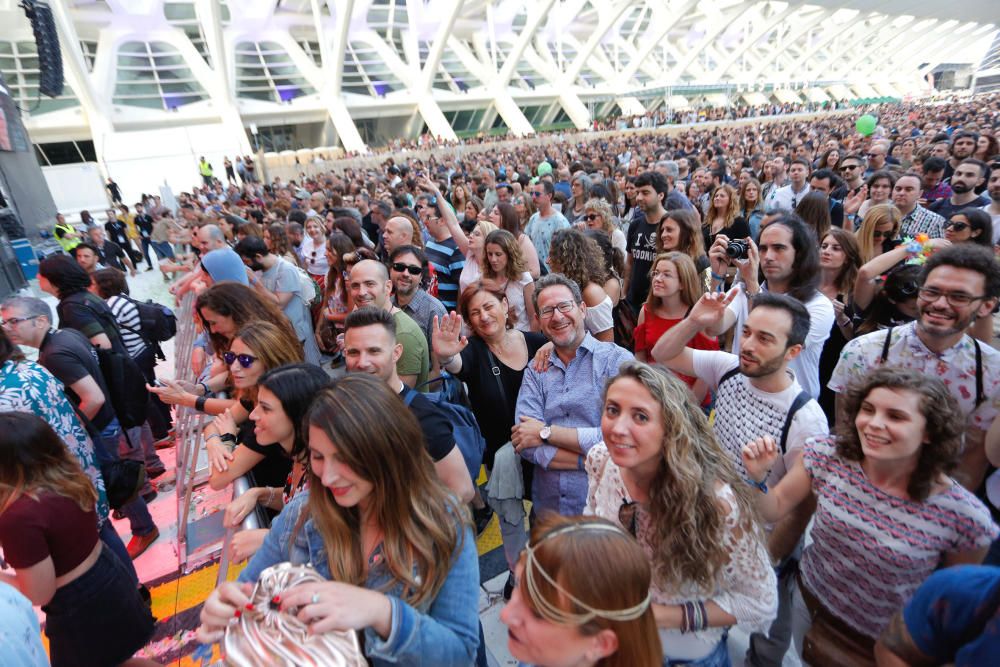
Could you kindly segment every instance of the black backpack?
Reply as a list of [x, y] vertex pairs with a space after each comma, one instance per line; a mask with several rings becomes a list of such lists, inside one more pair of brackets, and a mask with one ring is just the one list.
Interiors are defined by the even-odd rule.
[[119, 295], [136, 306], [140, 320], [140, 330], [136, 330], [123, 325], [122, 327], [140, 336], [153, 351], [158, 359], [166, 360], [159, 343], [173, 339], [177, 331], [177, 318], [171, 309], [164, 305], [148, 300], [144, 302], [136, 300], [125, 294]]
[[[118, 331], [117, 323], [109, 310], [101, 312], [89, 304], [84, 304], [102, 324], [105, 332], [111, 331], [115, 334], [112, 340], [113, 349], [95, 348], [104, 382], [109, 394], [108, 398], [123, 429], [140, 426], [145, 422], [149, 394], [146, 388], [146, 379], [138, 365], [127, 353]], [[119, 345], [114, 345], [116, 338]]]

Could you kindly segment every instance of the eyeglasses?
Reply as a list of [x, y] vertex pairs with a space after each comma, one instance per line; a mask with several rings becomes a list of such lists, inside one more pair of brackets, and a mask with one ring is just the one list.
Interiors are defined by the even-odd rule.
[[882, 155], [878, 153], [868, 153], [867, 152], [866, 157], [870, 158], [879, 157]]
[[601, 220], [602, 218], [600, 215], [596, 214], [587, 214], [583, 216], [584, 220], [588, 221]]
[[14, 326], [20, 323], [38, 318], [40, 316], [36, 315], [36, 316], [23, 317], [17, 318], [10, 318], [1, 322], [0, 323], [0, 327], [9, 328]]
[[973, 302], [987, 298], [986, 295], [974, 296], [960, 292], [944, 292], [936, 288], [930, 287], [920, 287], [917, 291], [919, 299], [927, 303], [933, 303], [943, 296], [949, 304], [954, 307], [960, 307], [969, 305]]
[[538, 191], [531, 191], [531, 194], [532, 198], [537, 198], [542, 196], [546, 193]]
[[969, 224], [964, 222], [959, 222], [949, 221], [944, 224], [944, 229], [952, 229], [957, 232], [961, 232], [969, 228], [970, 226]]
[[844, 165], [840, 167], [839, 166], [839, 171], [843, 171], [852, 170], [858, 169], [860, 165], [856, 165], [853, 164], [849, 165]]
[[873, 230], [872, 235], [873, 239], [887, 239], [892, 237], [892, 231], [885, 231]]
[[236, 360], [245, 369], [249, 369], [258, 358], [247, 354], [238, 354], [231, 352], [226, 352], [222, 354], [223, 359], [227, 366], [231, 366]]
[[549, 319], [557, 309], [561, 313], [566, 314], [570, 313], [575, 307], [577, 305], [575, 301], [565, 301], [559, 303], [554, 306], [550, 306], [540, 309], [539, 316], [542, 319]]
[[391, 265], [392, 270], [402, 273], [402, 272], [406, 272], [414, 276], [421, 275], [423, 271], [422, 267], [418, 266], [410, 265], [400, 262], [396, 262]]

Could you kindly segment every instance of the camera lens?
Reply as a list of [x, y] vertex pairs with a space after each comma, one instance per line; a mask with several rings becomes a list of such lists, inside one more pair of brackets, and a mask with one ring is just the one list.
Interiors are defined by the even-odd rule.
[[734, 240], [729, 242], [726, 248], [726, 252], [728, 256], [734, 259], [746, 259], [748, 256], [748, 244], [744, 241], [738, 240]]

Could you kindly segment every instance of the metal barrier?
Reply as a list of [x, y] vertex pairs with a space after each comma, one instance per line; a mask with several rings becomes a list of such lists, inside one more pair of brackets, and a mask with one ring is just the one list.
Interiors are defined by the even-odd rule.
[[[176, 448], [177, 553], [180, 568], [186, 573], [220, 555], [219, 583], [225, 580], [230, 558], [229, 549], [234, 531], [223, 526], [224, 513], [219, 511], [197, 519], [191, 516], [192, 500], [195, 490], [204, 485], [208, 478], [208, 469], [199, 467], [200, 454], [204, 446], [203, 429], [211, 420], [210, 416], [187, 407], [177, 407], [175, 420]], [[179, 306], [178, 329], [175, 339], [175, 380], [192, 383], [196, 381], [191, 362], [198, 331], [193, 313], [195, 294], [187, 293]], [[233, 500], [250, 488], [247, 479], [242, 476], [233, 483]], [[240, 529], [252, 529], [258, 527], [255, 513], [250, 513]]]

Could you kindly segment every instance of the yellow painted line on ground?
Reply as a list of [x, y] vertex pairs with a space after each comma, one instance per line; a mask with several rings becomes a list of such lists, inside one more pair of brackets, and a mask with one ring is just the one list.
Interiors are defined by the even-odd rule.
[[[217, 563], [151, 589], [153, 615], [158, 619], [163, 620], [201, 604], [215, 588], [219, 567]], [[230, 565], [227, 580], [234, 580], [246, 565], [246, 563]]]

